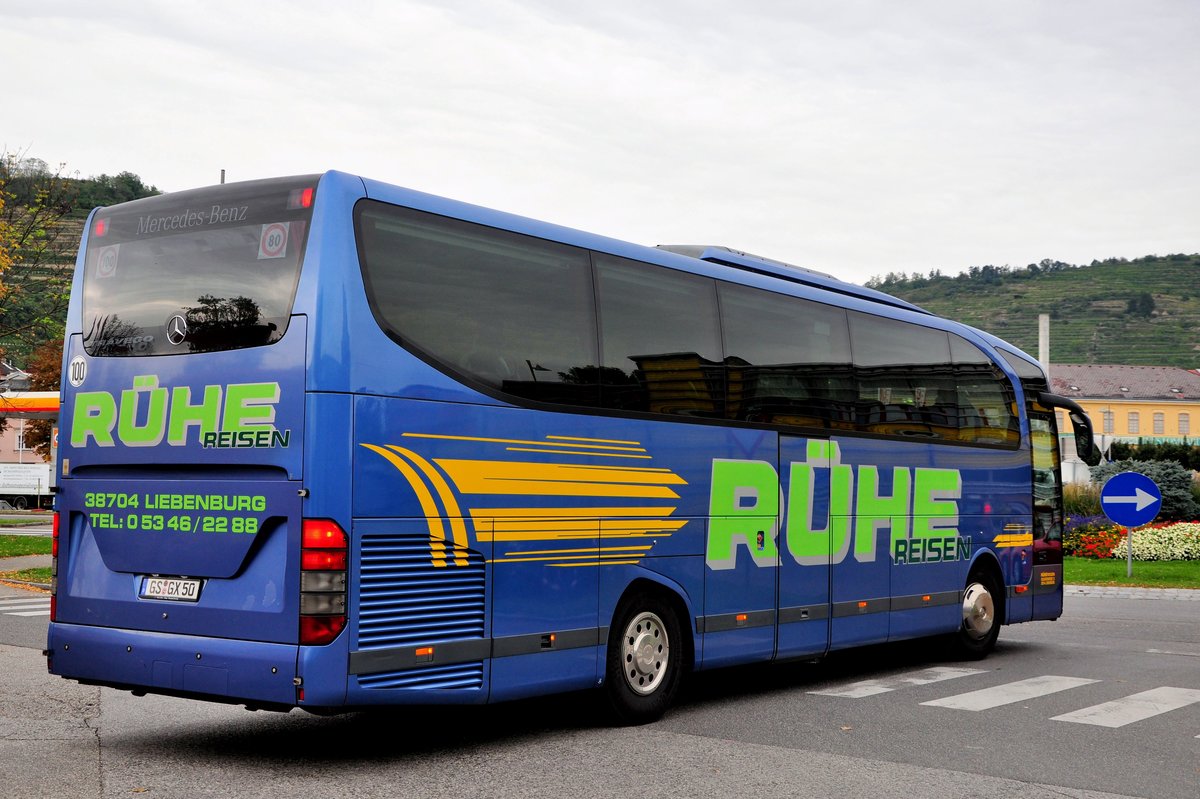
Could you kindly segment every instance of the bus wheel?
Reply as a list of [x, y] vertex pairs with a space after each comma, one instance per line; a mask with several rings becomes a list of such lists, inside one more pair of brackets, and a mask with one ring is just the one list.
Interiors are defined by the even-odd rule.
[[14, 498], [12, 505], [13, 505], [14, 509], [19, 510], [26, 510], [28, 506], [27, 499], [23, 496], [18, 496]]
[[667, 710], [678, 688], [684, 645], [679, 621], [673, 609], [657, 596], [639, 593], [631, 596], [618, 609], [610, 634], [606, 671], [606, 692], [610, 707], [620, 721], [626, 724], [641, 724], [656, 720]]
[[968, 579], [962, 602], [962, 622], [955, 640], [957, 650], [960, 655], [973, 659], [983, 658], [993, 649], [999, 635], [1001, 602], [996, 580], [990, 571], [983, 569], [975, 569]]

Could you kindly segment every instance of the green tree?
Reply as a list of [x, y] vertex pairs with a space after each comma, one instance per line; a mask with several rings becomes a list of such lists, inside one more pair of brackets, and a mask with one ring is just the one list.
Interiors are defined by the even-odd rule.
[[79, 182], [77, 205], [78, 212], [81, 216], [96, 207], [112, 205], [162, 193], [156, 187], [146, 185], [138, 175], [124, 170], [115, 176], [103, 174]]
[[75, 235], [64, 235], [64, 222], [75, 205], [76, 182], [64, 176], [62, 166], [52, 172], [41, 159], [24, 158], [18, 154], [0, 154], [0, 248], [5, 254], [0, 260], [0, 345], [14, 362], [24, 362], [39, 343], [63, 336], [63, 326], [77, 241]]
[[[34, 351], [27, 367], [31, 377], [31, 391], [56, 391], [60, 390], [63, 346], [63, 339], [59, 337], [45, 342]], [[54, 423], [50, 420], [32, 420], [25, 423], [25, 443], [30, 446], [44, 459], [49, 461], [51, 452], [51, 439]]]
[[1149, 318], [1155, 309], [1155, 302], [1152, 295], [1147, 292], [1141, 292], [1128, 300], [1126, 310], [1127, 314], [1145, 318]]

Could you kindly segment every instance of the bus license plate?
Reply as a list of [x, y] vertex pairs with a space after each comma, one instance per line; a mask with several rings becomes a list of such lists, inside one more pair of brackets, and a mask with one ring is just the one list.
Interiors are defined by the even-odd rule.
[[143, 579], [142, 589], [139, 594], [140, 598], [192, 602], [198, 602], [202, 582], [198, 579], [147, 577]]

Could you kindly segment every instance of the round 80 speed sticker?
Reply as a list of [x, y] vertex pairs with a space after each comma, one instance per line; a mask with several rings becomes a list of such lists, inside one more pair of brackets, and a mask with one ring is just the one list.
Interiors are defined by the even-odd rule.
[[261, 229], [258, 259], [270, 259], [281, 258], [286, 255], [289, 229], [289, 223], [276, 222], [264, 224]]

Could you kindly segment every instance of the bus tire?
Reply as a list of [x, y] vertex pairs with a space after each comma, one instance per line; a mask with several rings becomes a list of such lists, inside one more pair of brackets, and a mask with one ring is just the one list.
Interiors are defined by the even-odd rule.
[[998, 638], [1003, 612], [1003, 596], [993, 569], [977, 566], [972, 571], [967, 581], [962, 600], [962, 621], [958, 632], [953, 639], [955, 653], [966, 659], [982, 659], [992, 651]]
[[618, 608], [610, 631], [606, 663], [605, 691], [610, 710], [621, 724], [644, 724], [660, 718], [670, 705], [679, 687], [686, 648], [678, 616], [669, 603], [654, 593], [637, 592], [626, 598]]
[[13, 499], [12, 505], [15, 510], [26, 510], [28, 507], [28, 502], [24, 496], [18, 496]]

